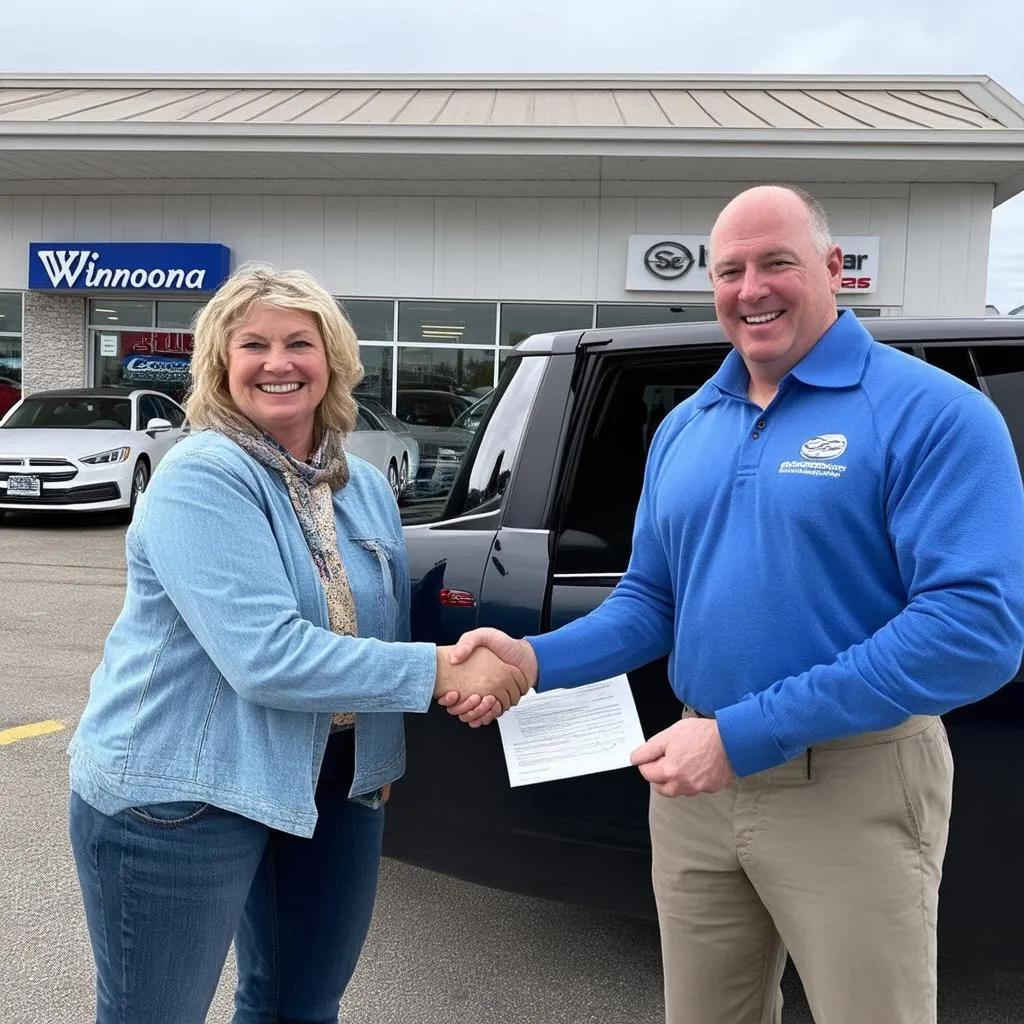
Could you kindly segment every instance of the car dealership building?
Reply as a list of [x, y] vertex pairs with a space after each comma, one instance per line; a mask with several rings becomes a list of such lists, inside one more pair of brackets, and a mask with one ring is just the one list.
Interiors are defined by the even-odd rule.
[[187, 372], [193, 315], [229, 270], [251, 259], [310, 270], [340, 300], [358, 330], [368, 391], [393, 408], [401, 387], [476, 392], [494, 382], [504, 353], [525, 336], [542, 331], [714, 317], [705, 266], [708, 232], [724, 202], [745, 185], [778, 179], [801, 184], [821, 198], [847, 258], [840, 301], [866, 315], [981, 315], [984, 311], [992, 208], [1024, 189], [1024, 106], [986, 77], [383, 76], [7, 76], [0, 78], [0, 392], [53, 387], [128, 382], [181, 393]]

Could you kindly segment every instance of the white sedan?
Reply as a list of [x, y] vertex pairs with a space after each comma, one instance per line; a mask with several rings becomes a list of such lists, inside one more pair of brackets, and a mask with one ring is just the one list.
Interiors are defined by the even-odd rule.
[[402, 495], [411, 480], [415, 479], [419, 464], [419, 447], [408, 426], [395, 418], [380, 404], [372, 400], [359, 397], [358, 403], [357, 423], [355, 429], [346, 437], [345, 448], [357, 456], [371, 463], [384, 473], [397, 499]]
[[164, 454], [186, 434], [184, 409], [166, 395], [155, 391], [118, 387], [100, 387], [36, 392], [22, 397], [0, 421], [0, 516], [5, 511], [90, 511], [119, 510], [126, 522], [130, 520], [137, 501]]

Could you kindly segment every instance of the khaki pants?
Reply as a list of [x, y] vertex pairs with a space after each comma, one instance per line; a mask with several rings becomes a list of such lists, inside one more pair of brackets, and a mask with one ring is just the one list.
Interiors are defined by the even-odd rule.
[[654, 887], [661, 931], [667, 1024], [777, 1024], [781, 1019], [781, 980], [787, 949], [800, 975], [816, 1024], [933, 1024], [936, 1020], [936, 926], [938, 891], [951, 807], [953, 767], [945, 730], [939, 718], [915, 717], [897, 728], [824, 744], [784, 765], [738, 781], [719, 793], [669, 799], [652, 792], [650, 813]]

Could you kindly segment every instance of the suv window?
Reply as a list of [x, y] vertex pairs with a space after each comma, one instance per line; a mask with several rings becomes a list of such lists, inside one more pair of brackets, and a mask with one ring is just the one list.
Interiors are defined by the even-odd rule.
[[925, 347], [925, 356], [927, 362], [940, 368], [977, 388], [977, 375], [971, 359], [971, 350], [965, 345], [930, 345]]
[[495, 396], [469, 447], [452, 490], [444, 516], [451, 517], [482, 510], [498, 504], [507, 487], [522, 441], [531, 408], [539, 387], [547, 361], [539, 357], [507, 359]]
[[1024, 467], [1024, 344], [1020, 345], [928, 346], [925, 351], [927, 360], [984, 392], [999, 409], [1007, 423], [1020, 464]]
[[576, 430], [581, 440], [554, 559], [556, 571], [586, 573], [624, 573], [631, 551], [633, 525], [642, 485], [646, 458], [657, 427], [672, 408], [697, 391], [718, 368], [728, 349], [718, 347], [696, 353], [674, 353], [671, 358], [652, 356], [609, 361], [607, 371], [584, 422]]
[[1024, 345], [1007, 346], [982, 346], [972, 350], [982, 388], [996, 405], [1007, 422], [1019, 463], [1024, 468]]

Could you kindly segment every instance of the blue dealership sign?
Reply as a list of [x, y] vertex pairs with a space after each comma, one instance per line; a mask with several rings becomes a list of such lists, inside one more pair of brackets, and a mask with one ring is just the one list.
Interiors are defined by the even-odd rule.
[[29, 289], [68, 291], [132, 291], [195, 293], [214, 292], [230, 273], [230, 251], [225, 245], [210, 243], [38, 242], [29, 244]]
[[186, 356], [179, 357], [160, 355], [149, 356], [139, 355], [129, 355], [122, 360], [122, 379], [127, 382], [138, 385], [158, 383], [170, 384], [183, 387], [188, 384], [190, 364], [190, 358]]

